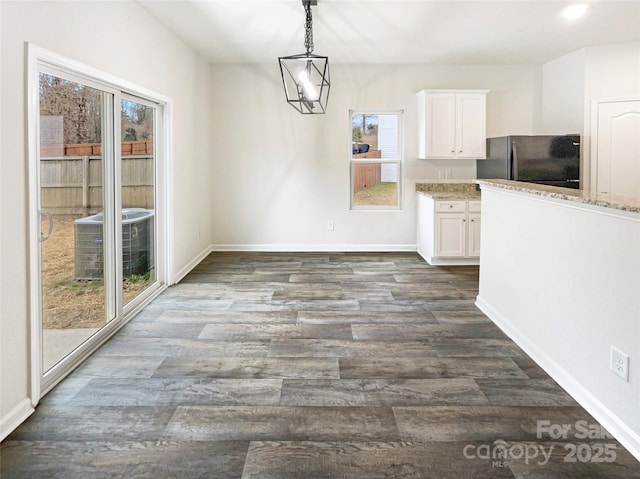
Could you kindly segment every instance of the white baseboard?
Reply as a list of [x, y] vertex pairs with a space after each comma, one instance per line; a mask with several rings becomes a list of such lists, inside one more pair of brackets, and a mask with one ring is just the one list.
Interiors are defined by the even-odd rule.
[[213, 251], [212, 247], [211, 245], [207, 247], [179, 271], [175, 274], [173, 280], [171, 284], [175, 284], [182, 280], [185, 276]]
[[222, 252], [416, 252], [416, 244], [215, 244], [210, 246], [211, 251]]
[[523, 350], [562, 387], [590, 414], [628, 450], [635, 457], [640, 461], [640, 435], [632, 430], [630, 426], [614, 413], [558, 363], [517, 329], [508, 319], [503, 316], [482, 298], [479, 294], [476, 300], [476, 306], [487, 316], [512, 340]]
[[476, 266], [480, 264], [479, 258], [436, 258], [422, 255], [418, 253], [426, 262], [433, 266]]
[[7, 436], [28, 418], [35, 410], [32, 405], [32, 402], [30, 398], [25, 398], [16, 405], [11, 411], [1, 418], [0, 423], [0, 441], [4, 440]]

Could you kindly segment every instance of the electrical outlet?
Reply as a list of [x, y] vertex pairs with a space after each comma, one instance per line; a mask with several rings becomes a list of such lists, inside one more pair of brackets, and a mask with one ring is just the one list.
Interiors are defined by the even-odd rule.
[[327, 227], [328, 231], [334, 231], [335, 229], [335, 224], [333, 220], [329, 220], [331, 221], [328, 221], [328, 225]]
[[443, 179], [446, 178], [446, 170], [442, 169], [439, 169], [438, 172], [438, 177], [439, 179]]
[[451, 169], [445, 169], [444, 172], [445, 172], [444, 174], [445, 178], [450, 179], [452, 177], [452, 173]]
[[623, 379], [628, 382], [629, 378], [629, 357], [616, 348], [612, 346], [611, 349], [610, 367], [612, 371]]

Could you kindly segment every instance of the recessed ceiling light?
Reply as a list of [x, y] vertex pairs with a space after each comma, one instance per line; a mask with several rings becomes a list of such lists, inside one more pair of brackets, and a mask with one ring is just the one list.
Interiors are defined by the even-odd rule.
[[568, 20], [574, 20], [584, 15], [588, 8], [588, 4], [576, 4], [565, 8], [562, 12], [563, 17]]

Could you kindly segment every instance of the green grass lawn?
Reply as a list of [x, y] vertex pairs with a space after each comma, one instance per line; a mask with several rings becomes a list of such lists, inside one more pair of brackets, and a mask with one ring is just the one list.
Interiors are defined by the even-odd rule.
[[393, 182], [381, 182], [370, 188], [360, 191], [354, 195], [354, 205], [359, 206], [369, 205], [382, 206], [397, 206], [397, 183]]

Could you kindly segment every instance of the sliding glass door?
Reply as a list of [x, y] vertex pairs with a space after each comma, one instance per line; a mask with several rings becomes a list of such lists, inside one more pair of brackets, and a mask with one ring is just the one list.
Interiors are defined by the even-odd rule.
[[161, 169], [160, 140], [166, 136], [163, 125], [164, 105], [142, 95], [138, 96], [88, 75], [42, 61], [32, 63], [30, 90], [33, 102], [30, 106], [31, 156], [32, 273], [33, 345], [34, 374], [40, 379], [33, 384], [42, 393], [49, 389], [111, 335], [132, 314], [166, 283], [166, 269], [163, 262], [165, 230], [163, 218], [164, 202], [157, 186], [162, 183]]
[[103, 158], [103, 139], [109, 136], [105, 130], [105, 104], [112, 101], [112, 95], [78, 82], [66, 79], [50, 73], [39, 72], [39, 128], [40, 150], [39, 160], [40, 182], [39, 195], [41, 230], [39, 237], [40, 248], [42, 336], [43, 342], [43, 372], [48, 371], [115, 317], [113, 304], [108, 307], [105, 285], [105, 266], [109, 253], [105, 249], [104, 211], [105, 197]]
[[125, 309], [149, 287], [156, 282], [156, 274], [155, 265], [157, 261], [156, 254], [155, 208], [156, 200], [155, 176], [156, 166], [155, 145], [156, 108], [151, 104], [140, 99], [122, 98], [120, 107], [121, 131], [121, 182], [120, 193], [122, 208], [120, 223], [122, 242], [121, 266], [123, 277], [123, 300]]

